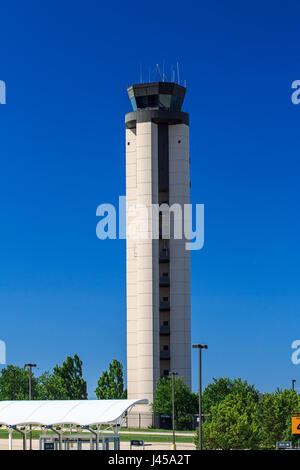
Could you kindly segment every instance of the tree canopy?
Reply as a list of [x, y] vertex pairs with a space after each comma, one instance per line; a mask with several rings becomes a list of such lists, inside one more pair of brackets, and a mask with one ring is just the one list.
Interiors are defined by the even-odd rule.
[[[291, 434], [291, 414], [300, 410], [300, 397], [293, 390], [278, 390], [274, 393], [259, 394], [255, 387], [240, 379], [219, 378], [221, 379], [214, 379], [212, 383], [207, 386], [203, 393], [203, 406], [205, 418], [203, 425], [203, 449], [274, 449], [277, 441], [289, 440], [296, 443], [298, 437]], [[197, 430], [194, 444], [198, 445], [199, 435]]]
[[[7, 365], [5, 368], [1, 369], [0, 376], [0, 400], [29, 400], [29, 373], [28, 369], [27, 369], [12, 365]], [[32, 382], [31, 386], [32, 390], [32, 398], [34, 399], [38, 398], [38, 379], [32, 374]]]
[[258, 402], [259, 398], [259, 392], [255, 389], [254, 385], [249, 385], [246, 381], [242, 381], [241, 378], [230, 380], [232, 379], [224, 377], [226, 378], [218, 378], [220, 379], [213, 378], [213, 382], [208, 385], [203, 392], [202, 396], [203, 408], [203, 414], [209, 413], [212, 406], [217, 404], [221, 402], [230, 394], [238, 394], [244, 401], [251, 397], [251, 400]]
[[[32, 399], [49, 400], [58, 400], [87, 399], [87, 385], [82, 375], [82, 362], [76, 354], [72, 357], [68, 356], [61, 366], [57, 365], [53, 368], [53, 373], [46, 372], [37, 377], [32, 373]], [[0, 400], [29, 400], [29, 370], [11, 365], [9, 365], [2, 369], [0, 375]]]
[[258, 446], [257, 424], [255, 418], [257, 407], [257, 402], [251, 393], [245, 395], [236, 391], [226, 395], [223, 400], [217, 402], [210, 407], [208, 417], [203, 424], [203, 440], [204, 448], [209, 449], [220, 449], [224, 450], [235, 449], [254, 449]]
[[274, 448], [274, 444], [278, 441], [293, 441], [295, 444], [300, 436], [293, 436], [291, 430], [291, 416], [293, 412], [299, 412], [300, 408], [300, 397], [292, 390], [279, 390], [274, 393], [267, 393], [262, 396], [257, 412], [257, 421], [259, 424], [259, 439], [264, 448], [270, 449]]
[[[182, 377], [174, 377], [175, 415], [176, 426], [178, 429], [185, 428], [186, 426], [197, 412], [198, 408], [198, 399], [196, 394], [192, 393]], [[159, 378], [157, 382], [153, 405], [151, 406], [155, 414], [164, 414], [172, 417], [172, 380], [169, 376], [168, 378]]]
[[98, 399], [125, 399], [127, 396], [127, 392], [124, 388], [123, 373], [123, 368], [122, 364], [118, 361], [114, 359], [109, 365], [109, 370], [103, 372], [98, 381], [97, 387], [95, 390], [96, 395]]

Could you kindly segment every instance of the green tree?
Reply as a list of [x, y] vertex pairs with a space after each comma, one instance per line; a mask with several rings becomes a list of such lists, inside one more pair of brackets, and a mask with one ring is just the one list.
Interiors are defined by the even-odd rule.
[[72, 357], [68, 356], [61, 366], [57, 365], [53, 368], [53, 373], [46, 372], [40, 376], [39, 381], [38, 391], [40, 399], [57, 400], [74, 400], [87, 399], [87, 385], [82, 375], [82, 362], [76, 354]]
[[[203, 424], [203, 448], [212, 450], [255, 449], [258, 445], [258, 430], [255, 418], [257, 406], [257, 402], [249, 392], [247, 396], [237, 392], [226, 395], [224, 399], [211, 406], [209, 420], [205, 420]], [[199, 442], [199, 429], [196, 430], [195, 442], [197, 449]]]
[[232, 379], [226, 378], [218, 378], [220, 379], [213, 378], [213, 382], [208, 385], [203, 392], [202, 397], [202, 404], [203, 414], [209, 415], [211, 407], [220, 403], [230, 394], [238, 394], [245, 399], [249, 394], [254, 401], [259, 402], [259, 392], [255, 389], [254, 385], [249, 385], [246, 381], [242, 381], [241, 378], [230, 380]]
[[96, 395], [98, 399], [125, 399], [127, 396], [127, 392], [124, 388], [123, 373], [123, 368], [122, 364], [118, 361], [114, 359], [109, 365], [109, 371], [104, 371], [100, 377], [98, 381], [97, 386], [95, 390]]
[[259, 428], [259, 437], [261, 445], [264, 448], [270, 449], [275, 448], [277, 441], [287, 440], [296, 443], [298, 438], [297, 436], [293, 436], [291, 432], [291, 416], [293, 412], [299, 411], [300, 403], [300, 399], [296, 392], [291, 390], [278, 390], [274, 393], [267, 393], [263, 395], [260, 401], [256, 417]]
[[[205, 419], [203, 423], [203, 448], [212, 449], [232, 449], [255, 448], [258, 443], [256, 413], [259, 400], [259, 393], [254, 386], [247, 383], [240, 378], [232, 380], [228, 378], [214, 378], [212, 382], [204, 390], [202, 398], [202, 408]], [[198, 447], [199, 439], [199, 430], [196, 430], [195, 443]]]
[[65, 385], [64, 380], [57, 374], [53, 374], [48, 371], [44, 373], [39, 377], [38, 390], [38, 398], [41, 400], [66, 400], [70, 399], [69, 392]]
[[[17, 366], [12, 365], [9, 365], [1, 370], [0, 377], [0, 400], [29, 400], [29, 373], [28, 369], [21, 368]], [[32, 373], [32, 399], [38, 399], [38, 380]]]
[[[197, 395], [191, 392], [189, 388], [185, 383], [182, 377], [176, 378], [174, 380], [174, 393], [175, 399], [174, 401], [176, 429], [182, 429], [187, 428], [194, 416], [198, 411], [198, 400]], [[154, 413], [159, 415], [162, 414], [172, 416], [172, 380], [169, 376], [168, 378], [159, 378], [156, 385], [154, 400], [152, 407]]]

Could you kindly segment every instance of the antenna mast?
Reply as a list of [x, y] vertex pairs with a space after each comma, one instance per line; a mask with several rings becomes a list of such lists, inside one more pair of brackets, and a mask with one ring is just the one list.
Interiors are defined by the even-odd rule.
[[172, 65], [171, 67], [171, 82], [173, 82], [174, 84], [175, 80], [175, 71]]
[[179, 62], [177, 62], [177, 75], [178, 83], [180, 86], [180, 82], [179, 67]]
[[140, 83], [144, 82], [143, 81], [143, 74], [142, 69], [142, 65], [140, 62]]

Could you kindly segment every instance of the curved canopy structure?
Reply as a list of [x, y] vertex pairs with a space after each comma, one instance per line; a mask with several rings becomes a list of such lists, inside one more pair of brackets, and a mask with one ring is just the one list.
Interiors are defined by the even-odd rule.
[[69, 424], [81, 426], [86, 426], [117, 423], [127, 411], [137, 404], [147, 404], [149, 400], [137, 400], [132, 399], [128, 400], [74, 400], [40, 401], [36, 400], [28, 401], [0, 401], [0, 424], [9, 427], [21, 425], [32, 425], [49, 426]]

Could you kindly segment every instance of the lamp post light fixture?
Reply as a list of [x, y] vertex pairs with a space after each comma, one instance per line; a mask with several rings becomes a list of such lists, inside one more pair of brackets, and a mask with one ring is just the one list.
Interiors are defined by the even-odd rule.
[[202, 349], [207, 349], [208, 347], [207, 345], [197, 344], [193, 344], [191, 348], [198, 349], [199, 353], [199, 450], [202, 450], [202, 362], [202, 354], [201, 356]]
[[295, 385], [296, 379], [292, 379], [292, 388], [293, 392], [295, 389]]
[[[28, 368], [29, 372], [29, 400], [33, 399], [32, 398], [32, 368], [37, 366], [37, 365], [32, 363], [28, 363], [24, 365], [24, 368]], [[32, 450], [32, 439], [31, 424], [30, 427], [30, 450]]]
[[169, 372], [169, 374], [172, 378], [172, 427], [173, 433], [172, 450], [176, 450], [175, 433], [175, 376], [179, 375], [178, 374], [177, 372], [171, 371], [173, 372]]

